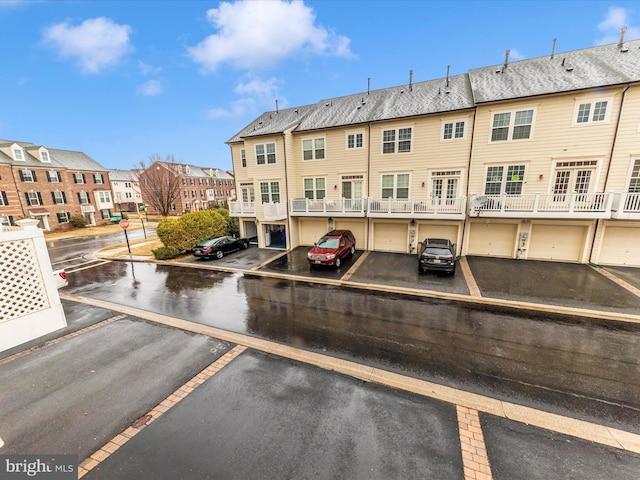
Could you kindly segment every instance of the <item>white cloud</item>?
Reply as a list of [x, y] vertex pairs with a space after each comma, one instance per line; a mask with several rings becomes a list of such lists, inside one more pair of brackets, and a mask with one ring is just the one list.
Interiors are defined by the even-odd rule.
[[509, 57], [509, 61], [515, 61], [522, 60], [526, 58], [523, 54], [513, 47], [510, 51]]
[[146, 96], [154, 96], [159, 95], [162, 91], [162, 85], [159, 81], [155, 80], [150, 80], [146, 82], [137, 86], [137, 90], [139, 94]]
[[141, 73], [145, 76], [153, 74], [157, 74], [161, 72], [163, 68], [159, 67], [155, 67], [151, 65], [149, 65], [141, 61], [138, 61], [138, 67]]
[[621, 7], [609, 7], [607, 14], [604, 20], [598, 24], [598, 30], [602, 31], [604, 35], [594, 42], [597, 45], [602, 45], [616, 43], [619, 41], [621, 28], [626, 27], [625, 40], [640, 39], [640, 28], [629, 25], [631, 21], [629, 11]]
[[114, 66], [125, 56], [133, 50], [129, 37], [131, 29], [128, 25], [120, 25], [107, 18], [100, 17], [86, 20], [76, 27], [67, 23], [62, 23], [51, 26], [44, 31], [43, 38], [44, 42], [56, 50], [62, 57], [76, 59], [83, 73], [97, 73], [105, 68]]
[[264, 98], [264, 97], [273, 98], [277, 97], [279, 86], [279, 82], [274, 78], [265, 81], [257, 78], [253, 78], [246, 83], [239, 83], [235, 88], [235, 92], [242, 95], [253, 95]]
[[232, 102], [230, 109], [220, 108], [209, 109], [206, 116], [211, 119], [230, 117], [242, 117], [248, 112], [254, 112], [256, 107], [256, 103], [253, 99], [245, 98]]
[[206, 70], [213, 72], [223, 63], [229, 63], [235, 67], [244, 69], [267, 68], [288, 57], [310, 52], [315, 54], [348, 57], [354, 56], [349, 49], [350, 40], [346, 37], [337, 35], [316, 24], [315, 13], [300, 0], [287, 1], [281, 0], [251, 0], [253, 1], [221, 2], [218, 8], [207, 11], [207, 18], [218, 32], [207, 37], [196, 46], [188, 49], [189, 56]]

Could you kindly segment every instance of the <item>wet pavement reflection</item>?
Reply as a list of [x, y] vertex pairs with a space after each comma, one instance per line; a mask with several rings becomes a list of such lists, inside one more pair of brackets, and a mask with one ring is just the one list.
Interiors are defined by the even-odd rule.
[[69, 274], [69, 285], [63, 292], [111, 301], [236, 332], [249, 334], [391, 370], [462, 389], [571, 416], [640, 432], [640, 355], [640, 325], [531, 312], [337, 287], [233, 273], [140, 263], [113, 262], [106, 265]]

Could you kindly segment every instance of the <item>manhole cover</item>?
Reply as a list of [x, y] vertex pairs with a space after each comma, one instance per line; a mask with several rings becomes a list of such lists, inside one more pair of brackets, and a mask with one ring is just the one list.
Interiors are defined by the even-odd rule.
[[153, 415], [148, 414], [139, 418], [132, 423], [132, 427], [135, 428], [139, 428], [143, 426], [151, 420], [152, 416]]

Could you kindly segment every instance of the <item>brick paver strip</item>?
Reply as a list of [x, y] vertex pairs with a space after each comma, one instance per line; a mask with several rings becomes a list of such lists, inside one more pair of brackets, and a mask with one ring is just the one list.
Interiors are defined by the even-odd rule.
[[0, 365], [2, 365], [27, 355], [43, 348], [54, 345], [96, 329], [107, 325], [115, 321], [125, 318], [127, 314], [120, 314], [92, 325], [79, 330], [43, 343], [0, 360]]
[[463, 463], [464, 475], [465, 480], [493, 480], [492, 475], [481, 426], [477, 410], [456, 405]]
[[482, 295], [480, 290], [474, 278], [466, 257], [459, 258], [459, 264], [461, 268], [466, 282], [468, 287], [470, 296], [475, 297], [481, 297]]
[[78, 478], [80, 479], [150, 424], [182, 400], [199, 385], [217, 373], [239, 355], [246, 350], [246, 347], [237, 345], [231, 350], [220, 357], [175, 391], [147, 413], [139, 418], [134, 424], [140, 420], [140, 425], [137, 427], [130, 426], [112, 439], [91, 455], [86, 459], [80, 463], [78, 470]]
[[635, 295], [640, 297], [640, 290], [627, 282], [621, 279], [614, 274], [610, 272], [603, 268], [596, 268], [592, 267], [592, 269], [624, 288]]

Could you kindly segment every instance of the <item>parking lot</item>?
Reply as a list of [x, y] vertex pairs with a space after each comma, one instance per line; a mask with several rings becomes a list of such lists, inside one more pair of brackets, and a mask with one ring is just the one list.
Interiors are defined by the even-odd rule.
[[421, 292], [426, 294], [430, 292], [522, 303], [551, 305], [563, 308], [640, 315], [640, 269], [628, 267], [610, 267], [598, 268], [583, 264], [507, 259], [491, 257], [462, 257], [456, 276], [434, 273], [418, 273], [417, 255], [385, 252], [357, 251], [353, 257], [347, 258], [339, 269], [331, 268], [310, 269], [306, 255], [310, 247], [300, 247], [288, 252], [280, 250], [252, 248], [237, 252], [218, 260], [204, 261], [193, 258], [185, 258], [180, 263], [224, 270], [246, 270], [306, 278], [315, 281], [332, 281], [346, 284], [374, 286], [381, 289], [388, 287], [409, 293]]

